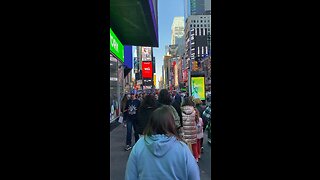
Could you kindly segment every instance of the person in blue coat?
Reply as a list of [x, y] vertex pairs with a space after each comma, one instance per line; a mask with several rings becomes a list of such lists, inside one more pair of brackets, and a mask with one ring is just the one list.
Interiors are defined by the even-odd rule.
[[164, 105], [154, 111], [144, 131], [144, 137], [140, 138], [132, 150], [127, 163], [125, 177], [126, 180], [145, 180], [150, 179], [155, 180], [172, 179], [195, 180], [200, 180], [200, 176], [199, 167], [188, 146], [179, 136], [175, 128], [175, 122], [168, 106]]

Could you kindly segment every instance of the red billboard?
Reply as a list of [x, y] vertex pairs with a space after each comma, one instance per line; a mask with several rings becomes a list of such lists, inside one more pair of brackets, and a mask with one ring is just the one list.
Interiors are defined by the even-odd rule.
[[188, 69], [184, 69], [186, 70], [183, 70], [183, 81], [186, 82], [188, 81]]
[[153, 78], [152, 67], [152, 61], [142, 61], [142, 77], [145, 78]]

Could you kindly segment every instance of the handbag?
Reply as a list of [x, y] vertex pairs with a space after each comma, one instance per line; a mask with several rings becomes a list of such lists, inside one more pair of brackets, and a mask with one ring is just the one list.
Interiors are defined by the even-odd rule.
[[123, 116], [120, 116], [118, 122], [122, 124], [123, 122]]

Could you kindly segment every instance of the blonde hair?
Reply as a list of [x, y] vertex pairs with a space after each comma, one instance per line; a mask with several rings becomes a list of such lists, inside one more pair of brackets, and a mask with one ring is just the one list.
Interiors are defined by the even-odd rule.
[[202, 104], [202, 101], [198, 98], [194, 99], [193, 100], [196, 105], [198, 104]]

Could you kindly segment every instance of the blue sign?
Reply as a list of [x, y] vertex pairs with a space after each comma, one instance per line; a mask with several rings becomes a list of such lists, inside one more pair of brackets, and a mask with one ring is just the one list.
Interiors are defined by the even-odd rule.
[[129, 46], [125, 45], [124, 48], [124, 64], [127, 68], [131, 68], [132, 70], [132, 63], [133, 65], [132, 60], [133, 62], [132, 55], [132, 46]]

